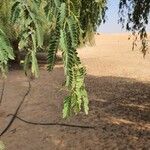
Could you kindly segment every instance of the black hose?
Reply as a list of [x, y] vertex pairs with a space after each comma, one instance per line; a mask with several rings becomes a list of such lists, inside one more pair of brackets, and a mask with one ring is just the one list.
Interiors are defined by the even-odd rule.
[[0, 97], [0, 106], [2, 104], [3, 98], [5, 87], [5, 81], [3, 79], [2, 88], [2, 89]]
[[6, 133], [11, 126], [14, 121], [16, 118], [21, 121], [25, 123], [34, 125], [49, 126], [60, 126], [71, 127], [75, 128], [90, 129], [94, 129], [97, 127], [91, 126], [87, 126], [75, 125], [71, 124], [59, 123], [47, 123], [35, 122], [31, 122], [21, 118], [17, 116], [18, 113], [23, 103], [30, 92], [31, 88], [31, 86], [30, 79], [28, 83], [29, 83], [28, 89], [19, 105], [16, 110], [14, 114], [10, 114], [7, 116], [12, 116], [12, 117], [9, 123], [4, 130], [0, 133], [0, 137], [5, 133]]
[[4, 130], [0, 133], [0, 137], [6, 132], [7, 132], [9, 128], [10, 128], [16, 117], [15, 117], [18, 113], [18, 112], [20, 109], [27, 96], [30, 92], [31, 88], [31, 85], [30, 80], [28, 81], [29, 85], [27, 91], [24, 96], [22, 100], [18, 106], [16, 110], [9, 123]]
[[10, 116], [12, 116], [25, 123], [34, 125], [49, 126], [61, 126], [72, 127], [76, 128], [91, 129], [95, 129], [95, 127], [94, 126], [90, 126], [76, 125], [71, 124], [59, 123], [48, 123], [34, 122], [28, 121], [19, 117], [19, 116], [11, 114], [7, 115]]

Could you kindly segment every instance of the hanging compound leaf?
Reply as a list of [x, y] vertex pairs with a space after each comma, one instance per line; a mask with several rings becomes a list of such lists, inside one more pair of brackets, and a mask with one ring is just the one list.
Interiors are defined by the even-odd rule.
[[9, 60], [13, 60], [14, 58], [13, 50], [7, 37], [5, 33], [0, 29], [0, 71], [5, 78], [8, 66], [8, 62]]

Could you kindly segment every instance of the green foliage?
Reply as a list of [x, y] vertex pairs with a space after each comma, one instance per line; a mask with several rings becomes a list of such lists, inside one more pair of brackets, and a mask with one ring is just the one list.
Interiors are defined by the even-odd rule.
[[[78, 58], [77, 48], [82, 45], [87, 44], [94, 44], [94, 33], [102, 21], [105, 22], [105, 15], [107, 0], [38, 0], [0, 0], [0, 20], [1, 18], [0, 27], [0, 68], [3, 75], [5, 74], [8, 67], [8, 62], [10, 59], [14, 59], [14, 54], [16, 50], [12, 49], [13, 45], [10, 45], [15, 41], [19, 41], [18, 47], [19, 51], [23, 52], [26, 54], [24, 62], [24, 70], [28, 76], [30, 71], [35, 77], [38, 77], [39, 73], [37, 57], [36, 56], [37, 52], [42, 50], [48, 53], [47, 62], [48, 60], [48, 70], [51, 71], [54, 67], [56, 59], [57, 52], [60, 50], [62, 53], [63, 62], [64, 66], [64, 71], [66, 78], [65, 86], [67, 87], [69, 95], [65, 98], [64, 102], [63, 117], [65, 118], [84, 110], [85, 113], [88, 114], [88, 98], [84, 82], [84, 80], [86, 73], [86, 69], [82, 64], [79, 57]], [[149, 0], [145, 0], [143, 6], [139, 0], [120, 0], [120, 12], [122, 13], [125, 5], [128, 8], [132, 7], [129, 12], [128, 16], [129, 20], [127, 25], [127, 29], [133, 31], [139, 31], [143, 44], [143, 48], [146, 49], [146, 41], [143, 40], [147, 38], [146, 30], [146, 26], [145, 26], [148, 22], [149, 8]], [[127, 2], [131, 2], [131, 5], [127, 6]], [[123, 22], [123, 19], [120, 20]]]
[[[87, 115], [88, 111], [88, 98], [84, 83], [84, 78], [86, 73], [85, 69], [82, 65], [76, 49], [81, 45], [85, 44], [88, 42], [92, 43], [94, 31], [96, 30], [97, 25], [99, 25], [104, 16], [106, 1], [104, 0], [94, 1], [96, 0], [89, 0], [87, 3], [87, 0], [79, 1], [81, 0], [14, 0], [8, 1], [1, 0], [0, 11], [0, 16], [3, 20], [1, 25], [4, 29], [8, 30], [4, 25], [9, 25], [10, 29], [13, 29], [13, 34], [16, 40], [19, 41], [18, 47], [19, 51], [25, 52], [24, 69], [27, 75], [29, 75], [30, 69], [32, 74], [37, 78], [39, 73], [38, 68], [38, 64], [36, 55], [38, 50], [45, 49], [48, 53], [48, 70], [52, 70], [55, 64], [57, 52], [59, 49], [62, 53], [62, 55], [64, 66], [64, 70], [66, 78], [66, 86], [68, 89], [69, 96], [66, 97], [64, 102], [63, 117], [65, 118], [73, 114], [77, 114], [80, 110], [84, 110]], [[14, 59], [13, 55], [11, 45], [10, 47], [9, 38], [12, 42], [11, 32], [7, 35], [1, 35], [1, 40], [8, 37], [9, 39], [3, 41], [4, 46], [0, 45], [1, 55], [3, 55], [1, 62], [2, 66], [3, 66], [2, 71], [7, 67], [8, 61], [10, 59]], [[5, 55], [7, 51], [7, 58]]]
[[5, 146], [1, 140], [0, 143], [0, 150], [5, 150]]
[[80, 8], [81, 6], [80, 11], [80, 21], [81, 27], [84, 32], [83, 37], [84, 35], [84, 41], [86, 42], [90, 42], [90, 44], [93, 44], [93, 38], [94, 34], [91, 34], [95, 32], [93, 31], [96, 31], [97, 27], [101, 24], [102, 21], [105, 22], [105, 11], [107, 10], [106, 3], [107, 5], [107, 0], [82, 0], [81, 3]]
[[0, 0], [0, 27], [5, 33], [7, 37], [10, 41], [10, 42], [14, 40], [16, 40], [16, 38], [15, 29], [10, 20], [11, 13], [11, 9], [13, 0]]
[[[128, 31], [132, 31], [133, 35], [137, 36], [139, 35], [142, 42], [142, 51], [144, 55], [145, 56], [148, 49], [148, 45], [147, 36], [146, 28], [149, 22], [150, 6], [150, 0], [142, 0], [144, 1], [138, 0], [120, 0], [120, 6], [119, 4], [120, 14], [120, 22], [124, 25], [126, 22], [126, 28]], [[123, 17], [127, 14], [127, 18]], [[135, 45], [136, 39], [133, 44]]]
[[58, 50], [59, 41], [60, 35], [60, 31], [59, 30], [60, 26], [58, 20], [57, 20], [56, 24], [56, 28], [51, 31], [52, 32], [50, 38], [50, 42], [48, 52], [48, 69], [50, 72], [53, 68], [55, 63], [57, 50]]
[[7, 71], [8, 66], [8, 62], [11, 58], [12, 61], [14, 58], [13, 50], [11, 46], [10, 47], [10, 43], [5, 33], [0, 29], [0, 70], [2, 74], [2, 76], [6, 77], [5, 76]]
[[[64, 72], [66, 79], [65, 86], [67, 87], [69, 95], [65, 98], [64, 102], [63, 117], [65, 118], [84, 110], [85, 113], [88, 114], [88, 97], [84, 83], [84, 79], [86, 74], [86, 70], [84, 66], [82, 66], [80, 59], [78, 56], [77, 49], [80, 46], [88, 43], [92, 44], [94, 43], [93, 36], [94, 38], [94, 33], [102, 21], [105, 22], [105, 12], [107, 8], [106, 6], [107, 0], [41, 0], [0, 0], [0, 20], [1, 18], [0, 27], [0, 69], [3, 75], [5, 75], [7, 71], [8, 65], [9, 60], [14, 59], [14, 54], [16, 50], [11, 47], [14, 47], [12, 43], [15, 41], [19, 41], [18, 47], [19, 51], [25, 52], [24, 69], [28, 76], [30, 72], [37, 78], [39, 74], [38, 63], [36, 55], [39, 50], [43, 50], [48, 52], [48, 70], [51, 71], [54, 67], [58, 50], [62, 51], [62, 55], [64, 67]], [[128, 10], [128, 18], [126, 26], [127, 30], [140, 34], [142, 40], [143, 48], [142, 50], [145, 55], [147, 48], [147, 39], [146, 26], [148, 23], [150, 8], [150, 4], [149, 0], [145, 0], [142, 2], [139, 0], [120, 0], [120, 14], [124, 13], [126, 7]], [[124, 19], [122, 14], [119, 20], [124, 24]]]
[[78, 9], [81, 7], [76, 6], [76, 10], [75, 8], [70, 6], [74, 6], [74, 1], [69, 0], [64, 2], [57, 0], [58, 1], [53, 1], [47, 5], [49, 5], [55, 6], [54, 7], [56, 12], [53, 17], [55, 21], [55, 26], [52, 31], [49, 50], [48, 58], [49, 66], [49, 71], [53, 68], [58, 48], [62, 51], [62, 55], [64, 64], [64, 70], [66, 77], [66, 87], [68, 88], [69, 92], [69, 96], [66, 97], [64, 102], [63, 117], [65, 118], [73, 114], [73, 113], [77, 114], [82, 108], [82, 106], [85, 111], [87, 115], [88, 111], [88, 101], [87, 94], [85, 89], [84, 82], [85, 70], [80, 61], [77, 55], [77, 53], [76, 49], [79, 45], [80, 43], [79, 39], [81, 39], [80, 36], [82, 32], [81, 29], [79, 19], [80, 16], [76, 16]]
[[20, 32], [19, 33], [19, 49], [21, 50], [25, 50], [27, 53], [26, 60], [25, 58], [24, 68], [27, 75], [28, 72], [31, 65], [31, 70], [32, 74], [36, 77], [38, 77], [39, 73], [38, 69], [38, 65], [36, 55], [37, 49], [43, 45], [43, 40], [42, 23], [44, 22], [42, 17], [39, 12], [40, 6], [40, 0], [39, 1], [31, 0], [33, 1], [25, 0], [27, 1], [20, 0], [18, 0], [14, 2], [14, 3], [11, 10], [12, 11], [11, 16], [11, 20], [14, 24], [14, 25], [18, 26]]
[[59, 0], [54, 0], [56, 1], [50, 0], [45, 7], [45, 13], [47, 17], [51, 23], [52, 28], [50, 34], [49, 46], [48, 55], [48, 61], [49, 65], [47, 69], [52, 70], [55, 63], [56, 56], [58, 49], [61, 50], [63, 59], [65, 76], [66, 76], [66, 86], [69, 91], [69, 96], [66, 97], [64, 102], [63, 117], [65, 118], [73, 114], [77, 114], [80, 110], [84, 110], [87, 115], [88, 113], [88, 98], [84, 83], [84, 78], [86, 73], [85, 69], [82, 65], [76, 49], [82, 44], [88, 42], [92, 43], [93, 38], [93, 34], [96, 28], [99, 24], [103, 18], [105, 10], [106, 5], [106, 1], [89, 1], [87, 4], [87, 1], [73, 0], [65, 0], [67, 1]]
[[[38, 63], [36, 55], [39, 50], [43, 50], [48, 52], [48, 70], [52, 70], [54, 67], [58, 50], [62, 51], [62, 55], [64, 67], [64, 71], [66, 79], [65, 86], [67, 87], [69, 95], [65, 98], [64, 102], [63, 117], [65, 118], [72, 115], [77, 113], [82, 110], [87, 114], [89, 109], [88, 106], [88, 98], [84, 82], [84, 80], [86, 73], [85, 67], [81, 63], [79, 56], [78, 58], [77, 48], [83, 44], [94, 43], [93, 36], [94, 38], [94, 33], [102, 21], [105, 22], [105, 15], [107, 0], [41, 0], [0, 0], [0, 20], [1, 18], [0, 27], [0, 68], [3, 75], [7, 73], [6, 72], [8, 67], [8, 61], [15, 58], [13, 51], [12, 46], [13, 41], [19, 41], [18, 47], [19, 51], [25, 52], [24, 69], [28, 76], [30, 71], [37, 78], [39, 74]], [[126, 26], [127, 30], [132, 31], [133, 33], [137, 32], [141, 36], [143, 47], [142, 51], [145, 55], [147, 48], [147, 39], [146, 26], [148, 23], [150, 8], [150, 4], [149, 0], [145, 0], [142, 2], [139, 0], [120, 0], [120, 12], [122, 15], [126, 7], [128, 10], [128, 18]], [[125, 18], [121, 17], [120, 20], [123, 24]], [[14, 51], [15, 54], [15, 48]]]

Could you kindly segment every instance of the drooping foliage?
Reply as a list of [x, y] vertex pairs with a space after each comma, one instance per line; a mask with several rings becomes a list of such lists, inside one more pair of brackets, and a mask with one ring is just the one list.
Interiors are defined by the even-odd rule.
[[13, 50], [10, 44], [9, 40], [4, 32], [0, 29], [0, 70], [2, 74], [2, 76], [6, 77], [5, 76], [8, 68], [8, 61], [9, 59], [13, 60], [14, 58]]
[[[105, 12], [107, 8], [106, 4], [108, 0], [0, 0], [0, 69], [3, 75], [5, 75], [8, 65], [9, 60], [13, 59], [17, 56], [16, 51], [25, 53], [24, 68], [26, 75], [31, 74], [38, 78], [39, 73], [37, 56], [37, 52], [42, 51], [48, 53], [47, 59], [48, 65], [48, 70], [50, 71], [54, 68], [56, 60], [57, 52], [61, 50], [64, 67], [64, 73], [66, 78], [65, 85], [68, 90], [68, 95], [64, 101], [63, 117], [65, 118], [73, 114], [77, 114], [80, 110], [84, 110], [87, 115], [89, 109], [88, 106], [88, 98], [85, 86], [84, 80], [86, 72], [85, 68], [82, 64], [79, 57], [78, 58], [77, 48], [86, 44], [94, 44], [94, 33], [102, 21], [105, 21]], [[128, 18], [126, 28], [134, 33], [139, 31], [143, 44], [143, 50], [144, 55], [147, 49], [146, 37], [147, 39], [146, 28], [146, 24], [148, 24], [148, 18], [149, 14], [150, 4], [149, 0], [120, 0], [120, 14], [122, 14], [120, 20], [123, 24], [125, 18], [122, 17], [125, 10], [128, 10]]]
[[[49, 64], [48, 69], [52, 70], [55, 63], [56, 55], [58, 49], [61, 50], [63, 58], [64, 66], [64, 70], [66, 78], [66, 86], [69, 91], [69, 96], [66, 97], [64, 102], [63, 117], [69, 116], [73, 113], [77, 113], [83, 108], [86, 114], [88, 113], [88, 99], [87, 94], [84, 83], [85, 69], [82, 65], [76, 49], [82, 44], [92, 40], [91, 36], [96, 28], [97, 25], [100, 21], [104, 12], [106, 1], [89, 1], [89, 3], [84, 0], [83, 1], [77, 0], [68, 0], [64, 1], [60, 0], [54, 0], [56, 1], [51, 0], [45, 7], [46, 13], [48, 18], [52, 18], [51, 22], [53, 22], [53, 29], [52, 29], [49, 44], [48, 56], [48, 60]], [[95, 15], [94, 13], [94, 9], [96, 10]], [[47, 9], [51, 7], [53, 9]]]
[[[97, 27], [101, 22], [104, 18], [106, 7], [106, 1], [104, 0], [51, 0], [10, 0], [8, 4], [4, 3], [8, 1], [1, 0], [3, 3], [1, 10], [4, 9], [4, 4], [5, 6], [9, 5], [8, 14], [5, 18], [3, 13], [0, 14], [3, 18], [9, 19], [5, 22], [4, 20], [2, 26], [0, 26], [2, 33], [5, 29], [5, 25], [9, 24], [14, 31], [15, 37], [18, 42], [18, 49], [26, 54], [24, 62], [24, 70], [28, 76], [31, 70], [31, 74], [38, 78], [38, 64], [36, 55], [39, 50], [42, 50], [48, 53], [48, 70], [52, 70], [55, 64], [57, 52], [61, 50], [63, 60], [64, 68], [64, 72], [66, 77], [65, 86], [67, 87], [69, 95], [65, 98], [64, 102], [63, 117], [65, 118], [73, 114], [77, 114], [82, 108], [87, 115], [88, 111], [88, 98], [87, 93], [85, 88], [84, 79], [86, 72], [85, 67], [81, 63], [80, 59], [78, 56], [77, 49], [78, 47], [87, 43], [93, 43], [93, 35]], [[9, 47], [9, 51], [6, 49], [8, 53], [5, 65], [7, 65], [9, 59], [13, 59], [13, 54], [11, 50], [10, 52], [11, 47]], [[5, 40], [7, 46], [11, 44], [11, 39], [8, 32], [7, 36], [4, 35], [0, 37], [8, 37], [7, 44]], [[1, 51], [1, 48], [4, 53], [4, 48], [0, 45]], [[10, 44], [8, 41], [10, 40]]]
[[148, 45], [146, 27], [148, 26], [150, 14], [150, 0], [120, 0], [120, 6], [119, 4], [120, 14], [120, 22], [122, 22], [124, 26], [125, 24], [128, 31], [132, 31], [132, 32], [136, 38], [134, 42], [133, 43], [133, 49], [135, 44], [138, 35], [139, 35], [142, 42], [142, 51], [144, 55], [145, 56], [148, 49]]
[[13, 39], [13, 31], [10, 31], [14, 29], [11, 28], [11, 24], [9, 20], [10, 14], [11, 5], [10, 5], [8, 0], [0, 0], [0, 73], [2, 73], [2, 76], [5, 77], [6, 77], [6, 74], [8, 70], [8, 62], [9, 60], [13, 60], [14, 59], [14, 55], [12, 47], [10, 41], [11, 43], [10, 39]]
[[19, 50], [23, 50], [26, 51], [26, 56], [24, 62], [24, 69], [26, 73], [27, 73], [31, 65], [31, 70], [32, 74], [36, 77], [38, 77], [38, 65], [36, 55], [37, 49], [42, 47], [43, 43], [43, 31], [42, 25], [44, 22], [43, 16], [41, 15], [40, 8], [41, 7], [40, 2], [38, 3], [35, 1], [29, 1], [17, 0], [13, 5], [11, 9], [12, 13], [11, 14], [11, 22], [18, 28], [19, 32], [18, 37], [19, 41], [19, 45], [18, 46]]

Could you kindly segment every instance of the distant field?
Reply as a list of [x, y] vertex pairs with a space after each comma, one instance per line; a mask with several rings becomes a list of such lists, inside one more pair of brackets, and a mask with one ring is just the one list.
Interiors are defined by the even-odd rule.
[[[149, 52], [147, 54], [144, 60], [143, 55], [140, 50], [141, 46], [141, 45], [140, 41], [137, 42], [137, 46], [133, 52], [132, 49], [132, 45], [133, 39], [132, 35], [130, 41], [129, 38], [129, 34], [124, 33], [126, 34], [121, 33], [123, 34], [106, 34], [96, 35], [96, 42], [95, 46], [91, 47], [88, 47], [81, 49], [80, 54], [88, 69], [88, 73], [100, 76], [107, 75], [120, 76], [124, 77], [135, 78], [139, 80], [150, 79], [150, 56]], [[149, 46], [149, 50], [150, 50], [150, 44]]]

